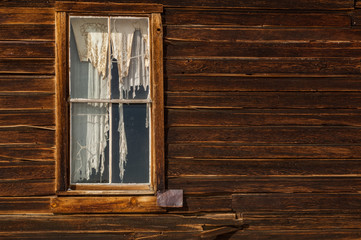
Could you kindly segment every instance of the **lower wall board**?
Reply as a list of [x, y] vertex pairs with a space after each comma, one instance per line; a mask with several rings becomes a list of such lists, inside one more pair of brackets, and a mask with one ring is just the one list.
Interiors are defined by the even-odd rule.
[[22, 93], [24, 94], [4, 94], [0, 95], [0, 109], [3, 110], [45, 110], [54, 110], [55, 108], [55, 97], [53, 93], [41, 93], [33, 94], [25, 93], [27, 94]]
[[23, 160], [28, 161], [26, 160], [35, 161], [54, 161], [54, 157], [55, 149], [52, 145], [28, 144], [23, 145], [21, 144], [12, 144], [10, 145], [1, 145], [0, 148], [1, 155], [0, 156], [0, 160], [3, 161], [21, 161]]
[[247, 126], [361, 126], [361, 111], [356, 109], [281, 109], [256, 109], [252, 110], [242, 109], [169, 109], [165, 112], [168, 127], [195, 126], [205, 127], [208, 126], [222, 126], [226, 127]]
[[16, 125], [31, 126], [39, 126], [54, 127], [55, 125], [55, 114], [53, 110], [43, 110], [15, 111], [10, 110], [6, 111], [7, 110], [3, 111], [0, 111], [0, 126], [12, 126]]
[[294, 230], [315, 230], [336, 229], [347, 230], [345, 229], [354, 230], [361, 230], [361, 219], [359, 213], [338, 213], [332, 212], [321, 213], [317, 212], [282, 212], [273, 213], [268, 212], [254, 213], [242, 213], [241, 216], [246, 230], [255, 231]]
[[264, 127], [259, 126], [255, 127], [172, 127], [168, 129], [167, 136], [167, 143], [188, 143], [192, 142], [205, 143], [240, 143], [249, 145], [258, 144], [327, 144], [340, 145], [353, 144], [361, 142], [361, 129], [352, 127], [328, 127], [324, 126], [320, 127], [301, 127], [303, 126], [293, 127], [286, 126]]
[[361, 176], [361, 160], [359, 159], [304, 159], [195, 159], [177, 158], [175, 159], [168, 159], [168, 169], [167, 173], [169, 177], [188, 176], [232, 176], [236, 177], [241, 176], [294, 176], [300, 177], [305, 176], [325, 176], [332, 177], [336, 175], [336, 177], [342, 176], [347, 177]]
[[243, 231], [239, 231], [233, 234], [228, 234], [223, 236], [224, 239], [231, 240], [236, 240], [240, 239], [245, 240], [291, 240], [289, 239], [296, 240], [332, 240], [330, 239], [338, 240], [342, 239], [343, 240], [359, 240], [361, 237], [361, 230], [334, 230], [328, 229], [326, 230], [295, 230], [285, 231], [281, 230], [277, 231], [249, 231], [245, 230]]
[[361, 152], [361, 146], [354, 145], [354, 146], [341, 145], [335, 146], [323, 145], [272, 145], [268, 146], [260, 145], [252, 146], [236, 144], [205, 144], [194, 143], [190, 144], [168, 144], [168, 158], [176, 158], [221, 159], [263, 159], [267, 158], [272, 159], [288, 158], [295, 159], [359, 159]]
[[157, 234], [161, 232], [165, 233], [178, 232], [199, 232], [204, 230], [205, 228], [210, 229], [215, 228], [218, 226], [226, 225], [238, 227], [243, 223], [240, 220], [236, 219], [235, 214], [217, 214], [185, 216], [170, 214], [121, 214], [103, 215], [95, 214], [91, 215], [0, 215], [0, 234], [14, 232], [20, 230], [23, 232], [40, 232], [78, 233], [119, 233], [126, 232], [130, 233], [135, 232], [153, 232]]
[[232, 210], [240, 212], [275, 212], [298, 211], [311, 211], [320, 212], [324, 211], [347, 212], [360, 212], [361, 206], [361, 194], [357, 193], [353, 194], [347, 194], [339, 193], [333, 194], [311, 193], [296, 193], [292, 194], [236, 194], [232, 195]]
[[235, 194], [240, 193], [342, 193], [358, 193], [361, 189], [361, 179], [358, 177], [306, 177], [298, 176], [288, 177], [271, 177], [261, 176], [257, 177], [243, 176], [245, 177], [237, 176], [185, 176], [183, 177], [170, 177], [168, 180], [168, 188], [173, 189], [183, 189], [184, 193], [190, 195], [199, 195], [222, 194], [231, 193]]
[[32, 143], [41, 144], [55, 144], [55, 127], [46, 128], [48, 127], [28, 127], [30, 126], [23, 127], [11, 126], [9, 127], [0, 127], [0, 144], [4, 145], [9, 144], [7, 145], [18, 144], [34, 144]]
[[294, 58], [286, 59], [281, 58], [277, 60], [273, 59], [267, 59], [257, 58], [255, 59], [249, 59], [243, 60], [235, 59], [210, 60], [208, 59], [187, 59], [173, 60], [175, 59], [166, 60], [165, 65], [169, 75], [176, 74], [196, 74], [203, 73], [210, 74], [208, 73], [245, 74], [275, 73], [290, 74], [295, 74], [299, 73], [306, 74], [314, 74], [321, 75], [334, 74], [332, 75], [341, 74], [358, 74], [360, 71], [360, 64], [358, 60], [341, 58], [337, 59], [337, 58], [306, 59], [298, 60]]
[[0, 200], [0, 214], [35, 214], [50, 213], [50, 197], [1, 197]]
[[168, 92], [166, 95], [166, 107], [171, 108], [192, 109], [196, 108], [205, 109], [256, 109], [299, 109], [303, 111], [302, 109], [332, 109], [330, 112], [334, 109], [357, 109], [361, 103], [361, 94], [358, 92], [313, 92], [309, 91], [307, 92], [226, 92]]
[[22, 181], [10, 181], [0, 182], [0, 196], [10, 197], [41, 196], [47, 196], [55, 194], [55, 180], [53, 179], [44, 179], [46, 180], [32, 181], [28, 180]]

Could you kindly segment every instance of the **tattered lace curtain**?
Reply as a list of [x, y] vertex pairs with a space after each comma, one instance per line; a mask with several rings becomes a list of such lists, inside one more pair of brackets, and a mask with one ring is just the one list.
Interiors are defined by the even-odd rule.
[[[79, 81], [79, 92], [82, 92], [82, 96], [70, 96], [75, 98], [98, 99], [111, 99], [110, 81], [119, 81], [120, 98], [135, 98], [135, 89], [142, 87], [146, 90], [149, 86], [149, 65], [148, 34], [147, 21], [136, 19], [111, 19], [110, 30], [110, 40], [108, 36], [108, 18], [77, 18], [70, 20], [73, 31], [80, 63], [72, 63], [71, 76], [72, 81]], [[106, 159], [109, 142], [109, 103], [86, 103], [77, 105], [76, 114], [84, 116], [82, 121], [73, 121], [72, 133], [73, 141], [72, 157], [74, 162], [72, 169], [72, 182], [101, 182], [107, 166]], [[119, 124], [118, 129], [112, 129], [119, 132], [119, 178], [123, 180], [127, 156], [127, 150], [126, 131], [123, 118], [123, 105], [119, 103]], [[111, 79], [110, 61], [116, 61], [119, 79]], [[87, 77], [83, 76], [87, 70]]]

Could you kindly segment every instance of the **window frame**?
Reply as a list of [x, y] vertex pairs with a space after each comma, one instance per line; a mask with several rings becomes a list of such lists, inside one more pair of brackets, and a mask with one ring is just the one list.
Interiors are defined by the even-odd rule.
[[[102, 3], [83, 3], [57, 2], [55, 7], [56, 31], [56, 144], [56, 191], [57, 195], [154, 195], [156, 191], [165, 189], [164, 152], [164, 109], [163, 76], [163, 40], [161, 14], [164, 11], [162, 5], [156, 4], [136, 4]], [[133, 17], [147, 17], [149, 21], [150, 69], [150, 92], [152, 101], [151, 106], [150, 137], [151, 141], [150, 148], [151, 173], [150, 180], [150, 184], [140, 185], [141, 184], [111, 185], [85, 185], [78, 184], [70, 186], [70, 113], [69, 90], [69, 26], [70, 16], [92, 16], [97, 17], [101, 16], [108, 17], [122, 16]]]

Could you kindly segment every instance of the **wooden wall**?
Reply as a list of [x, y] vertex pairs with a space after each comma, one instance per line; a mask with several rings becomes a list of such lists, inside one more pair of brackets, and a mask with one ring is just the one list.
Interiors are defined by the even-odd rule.
[[55, 196], [55, 73], [54, 4], [52, 0], [44, 1], [0, 1], [0, 239], [50, 239], [54, 238], [71, 239], [77, 238], [98, 239], [200, 239], [290, 239], [361, 239], [361, 233], [361, 93], [361, 11], [361, 2], [350, 0], [289, 0], [266, 1], [260, 0], [226, 1], [210, 0], [190, 1], [160, 0], [151, 2], [164, 4], [164, 42], [166, 150], [167, 187], [171, 189], [184, 189], [186, 205], [181, 209], [168, 209], [166, 213], [141, 214], [53, 215], [50, 210], [50, 199]]

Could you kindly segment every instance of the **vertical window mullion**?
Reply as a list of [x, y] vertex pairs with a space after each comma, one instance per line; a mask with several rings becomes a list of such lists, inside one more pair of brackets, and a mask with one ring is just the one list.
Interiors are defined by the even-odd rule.
[[[113, 143], [112, 139], [113, 131], [113, 125], [112, 108], [112, 104], [109, 100], [108, 106], [109, 105], [108, 109], [109, 109], [109, 157], [109, 179], [108, 183], [111, 184], [112, 182], [112, 171], [113, 160], [112, 153]], [[111, 85], [112, 87], [111, 81], [112, 83], [111, 68], [112, 61], [111, 50], [111, 46], [110, 21], [110, 17], [108, 17], [108, 74], [109, 82], [108, 80], [109, 87], [108, 85], [109, 93], [109, 99], [112, 99], [112, 90]]]

